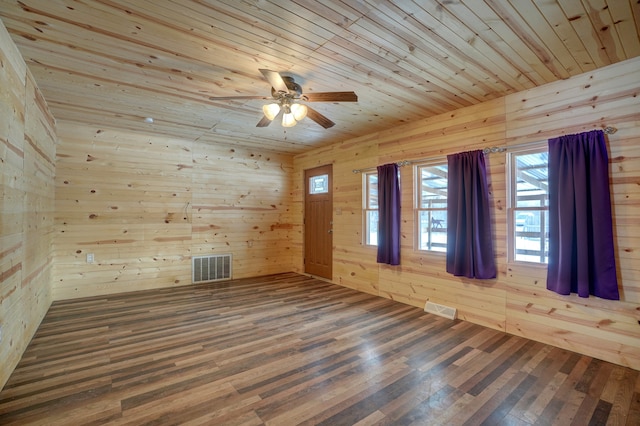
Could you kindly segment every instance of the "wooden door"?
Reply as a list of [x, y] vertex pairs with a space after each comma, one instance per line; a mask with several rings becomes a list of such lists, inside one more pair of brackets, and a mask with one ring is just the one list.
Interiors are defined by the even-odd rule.
[[332, 165], [326, 165], [305, 171], [305, 199], [304, 240], [305, 272], [323, 278], [332, 279], [332, 237], [333, 233], [332, 208]]

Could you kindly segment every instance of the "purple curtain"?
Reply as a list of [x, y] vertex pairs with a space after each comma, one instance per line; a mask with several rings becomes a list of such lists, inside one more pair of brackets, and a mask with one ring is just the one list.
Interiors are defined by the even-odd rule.
[[581, 297], [587, 297], [591, 294], [606, 299], [618, 300], [619, 296], [616, 272], [609, 182], [608, 157], [603, 130], [596, 130], [575, 135], [569, 135], [549, 140], [549, 256], [547, 283], [548, 289], [563, 295], [576, 292]]
[[400, 226], [401, 222], [400, 211], [400, 190], [397, 163], [382, 165], [377, 167], [378, 175], [378, 206], [379, 210], [377, 262], [393, 265], [400, 265]]
[[489, 196], [484, 153], [480, 150], [448, 155], [447, 237], [446, 271], [456, 276], [481, 279], [496, 278], [496, 269], [492, 241]]

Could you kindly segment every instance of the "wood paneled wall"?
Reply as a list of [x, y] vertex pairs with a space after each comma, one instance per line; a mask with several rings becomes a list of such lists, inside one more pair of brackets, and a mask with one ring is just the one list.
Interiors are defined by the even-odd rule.
[[51, 247], [53, 239], [55, 154], [56, 148], [55, 123], [23, 60], [1, 22], [0, 24], [0, 273], [0, 388], [4, 385], [11, 372], [20, 359], [51, 303], [52, 256]]
[[597, 71], [509, 96], [505, 98], [507, 123], [506, 141], [508, 145], [547, 139], [556, 135], [576, 133], [607, 125], [617, 128], [617, 133], [608, 136], [610, 171], [617, 271], [621, 301], [609, 301], [593, 297], [561, 296], [546, 290], [546, 269], [510, 265], [507, 271], [506, 323], [508, 332], [570, 349], [640, 370], [640, 97], [640, 58], [635, 58]]
[[[56, 185], [54, 300], [153, 288], [191, 284], [191, 255], [232, 253], [233, 257], [233, 277], [238, 278], [291, 271], [293, 261], [289, 243], [292, 230], [290, 210], [292, 157], [200, 142], [193, 142], [96, 127], [90, 128], [60, 121]], [[86, 255], [94, 254], [94, 263], [88, 263]]]
[[[294, 217], [303, 218], [303, 170], [331, 162], [334, 172], [334, 283], [420, 307], [428, 300], [457, 307], [459, 318], [634, 368], [640, 369], [640, 102], [637, 95], [640, 90], [640, 57], [589, 73], [485, 103], [357, 139], [339, 142], [331, 146], [296, 156], [294, 163]], [[546, 290], [546, 268], [508, 264], [506, 241], [506, 153], [495, 153], [487, 155], [493, 222], [494, 246], [499, 273], [495, 280], [471, 280], [452, 276], [445, 273], [445, 255], [414, 251], [413, 167], [401, 167], [402, 197], [402, 264], [398, 267], [377, 265], [375, 249], [362, 245], [362, 176], [352, 171], [395, 161], [440, 157], [450, 153], [495, 146], [504, 146], [545, 140], [552, 136], [600, 128], [605, 125], [615, 126], [619, 131], [609, 137], [614, 220], [621, 301], [607, 301], [593, 297], [561, 296]], [[304, 271], [299, 261], [296, 271]]]

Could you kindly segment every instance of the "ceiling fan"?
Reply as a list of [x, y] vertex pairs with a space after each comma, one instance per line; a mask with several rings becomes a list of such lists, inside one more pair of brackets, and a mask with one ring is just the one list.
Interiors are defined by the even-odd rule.
[[210, 97], [210, 100], [260, 99], [270, 100], [274, 102], [263, 106], [264, 117], [257, 123], [256, 127], [265, 127], [282, 114], [282, 126], [291, 127], [304, 118], [308, 117], [326, 129], [332, 127], [335, 123], [311, 107], [295, 101], [314, 102], [357, 102], [357, 95], [353, 92], [319, 92], [307, 94], [303, 94], [301, 86], [294, 81], [293, 77], [281, 75], [277, 72], [266, 69], [258, 69], [271, 85], [271, 97], [263, 96], [241, 96], [219, 97]]

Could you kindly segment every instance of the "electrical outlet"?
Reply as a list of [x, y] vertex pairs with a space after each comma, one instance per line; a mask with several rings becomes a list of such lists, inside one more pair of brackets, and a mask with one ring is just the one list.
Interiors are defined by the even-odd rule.
[[92, 253], [88, 253], [86, 256], [86, 262], [89, 263], [93, 263], [94, 261], [94, 254]]

